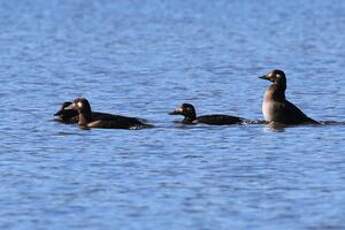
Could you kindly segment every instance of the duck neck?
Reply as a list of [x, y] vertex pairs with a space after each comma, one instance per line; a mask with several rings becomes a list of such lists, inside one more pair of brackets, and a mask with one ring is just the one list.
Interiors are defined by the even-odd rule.
[[81, 126], [85, 126], [92, 121], [92, 115], [91, 110], [87, 110], [85, 111], [79, 111], [78, 122], [79, 125]]
[[283, 79], [278, 83], [277, 84], [280, 90], [281, 90], [284, 94], [287, 87], [286, 84], [286, 81], [287, 80]]
[[185, 114], [184, 117], [183, 123], [188, 123], [186, 124], [190, 123], [194, 123], [192, 122], [195, 121], [197, 118], [195, 113], [190, 113], [192, 114]]
[[271, 99], [275, 100], [276, 101], [283, 101], [285, 100], [285, 96], [286, 84], [279, 84], [275, 83], [270, 86], [269, 90], [271, 93], [270, 95]]

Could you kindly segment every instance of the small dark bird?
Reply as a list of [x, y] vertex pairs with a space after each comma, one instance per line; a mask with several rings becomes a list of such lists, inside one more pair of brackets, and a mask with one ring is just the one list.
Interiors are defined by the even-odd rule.
[[81, 128], [97, 128], [120, 129], [133, 129], [150, 128], [154, 126], [145, 123], [140, 119], [135, 117], [131, 117], [101, 113], [94, 115], [92, 112], [91, 107], [87, 99], [83, 98], [76, 98], [73, 102], [67, 109], [74, 109], [78, 111], [78, 123]]
[[67, 101], [63, 103], [59, 111], [58, 111], [53, 115], [56, 117], [55, 120], [60, 122], [68, 124], [77, 123], [78, 121], [78, 111], [75, 109], [69, 108], [71, 109], [66, 109], [73, 103], [71, 102]]
[[247, 120], [240, 117], [225, 115], [215, 114], [217, 115], [210, 115], [196, 116], [196, 112], [194, 106], [190, 104], [186, 103], [184, 103], [180, 107], [169, 113], [169, 115], [180, 115], [184, 116], [182, 123], [187, 124], [193, 124], [202, 123], [212, 125], [225, 125], [236, 124], [240, 124], [246, 121]]
[[310, 118], [306, 115], [296, 106], [287, 100], [285, 96], [285, 91], [287, 87], [285, 73], [282, 71], [276, 69], [263, 76], [259, 78], [271, 81], [272, 83], [265, 92], [262, 107], [262, 111], [266, 122], [276, 122], [289, 125], [304, 124], [319, 124], [318, 122]]

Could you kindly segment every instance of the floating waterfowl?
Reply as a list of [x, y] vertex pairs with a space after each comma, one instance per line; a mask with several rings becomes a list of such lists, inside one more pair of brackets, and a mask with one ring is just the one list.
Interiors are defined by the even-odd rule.
[[180, 115], [184, 116], [182, 123], [187, 124], [193, 124], [202, 123], [210, 125], [223, 125], [240, 124], [246, 121], [246, 119], [239, 117], [227, 115], [217, 114], [209, 115], [197, 116], [196, 113], [194, 106], [192, 104], [185, 103], [168, 114], [171, 115]]
[[286, 78], [285, 73], [281, 70], [276, 69], [259, 78], [266, 80], [273, 82], [272, 83], [265, 92], [262, 107], [262, 111], [266, 122], [278, 122], [284, 124], [290, 125], [303, 124], [319, 124], [318, 122], [312, 119], [306, 115], [296, 106], [287, 100], [285, 96], [285, 92], [287, 87], [286, 82]]
[[78, 111], [78, 123], [81, 128], [96, 128], [119, 129], [138, 129], [154, 127], [152, 125], [144, 123], [141, 119], [134, 117], [130, 117], [118, 115], [108, 114], [103, 113], [93, 114], [91, 108], [90, 104], [87, 99], [83, 98], [76, 98], [73, 102], [67, 109], [74, 109]]

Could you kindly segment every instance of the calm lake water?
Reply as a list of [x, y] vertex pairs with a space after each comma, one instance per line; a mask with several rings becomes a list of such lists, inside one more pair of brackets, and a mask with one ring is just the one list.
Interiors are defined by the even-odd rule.
[[[273, 0], [261, 1], [221, 1], [107, 0], [94, 1], [74, 0], [0, 1], [0, 94], [1, 98], [0, 145], [0, 229], [241, 229], [345, 229], [345, 125], [306, 126], [292, 127], [276, 131], [262, 125], [208, 126], [204, 125], [182, 126], [173, 121], [182, 119], [166, 114], [184, 101], [194, 104], [200, 114], [225, 113], [257, 120], [262, 119], [261, 106], [264, 90], [270, 84], [256, 78], [275, 68], [284, 69], [288, 79], [287, 97], [313, 118], [320, 121], [345, 121], [345, 32], [345, 1], [336, 0], [296, 1]], [[59, 124], [51, 120], [62, 102], [79, 96], [87, 97], [95, 110], [145, 118], [156, 125], [155, 129], [137, 130], [81, 130], [77, 126]]]

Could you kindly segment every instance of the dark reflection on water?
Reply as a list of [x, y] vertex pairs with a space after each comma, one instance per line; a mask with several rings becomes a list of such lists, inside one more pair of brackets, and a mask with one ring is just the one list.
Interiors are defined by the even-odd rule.
[[[265, 229], [269, 228], [308, 229], [344, 229], [345, 190], [344, 121], [344, 55], [345, 27], [344, 18], [345, 2], [341, 1], [216, 1], [80, 1], [32, 1], [4, 1], [0, 3], [0, 76], [1, 117], [0, 192], [0, 229], [7, 229]], [[174, 123], [176, 119], [166, 114], [174, 107], [184, 102], [194, 103], [200, 114], [222, 113], [241, 116], [254, 121], [260, 121], [262, 96], [267, 85], [256, 78], [274, 68], [285, 69], [288, 81], [287, 97], [312, 118], [325, 122], [320, 126], [297, 126], [274, 130], [261, 123], [230, 126], [184, 125]], [[141, 117], [155, 124], [155, 129], [133, 130], [81, 130], [75, 125], [64, 125], [51, 120], [62, 102], [79, 96], [88, 97], [94, 110]]]

